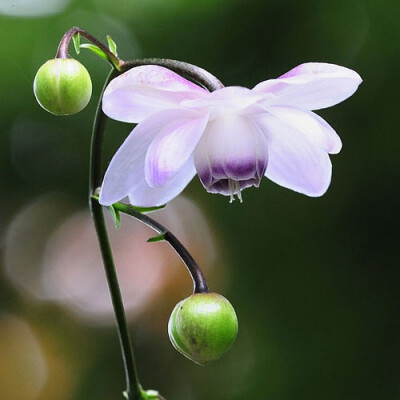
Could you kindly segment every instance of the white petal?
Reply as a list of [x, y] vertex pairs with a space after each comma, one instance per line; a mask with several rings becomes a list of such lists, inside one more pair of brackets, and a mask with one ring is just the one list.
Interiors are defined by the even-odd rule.
[[145, 177], [148, 184], [152, 187], [158, 187], [166, 185], [191, 156], [204, 131], [208, 121], [208, 114], [199, 118], [184, 118], [176, 119], [166, 125], [152, 142], [148, 150], [145, 161]]
[[163, 187], [153, 188], [148, 185], [143, 174], [136, 183], [138, 183], [129, 195], [130, 202], [135, 205], [145, 207], [159, 206], [165, 204], [181, 193], [193, 178], [196, 173], [196, 170], [194, 165], [193, 156], [191, 156], [170, 181], [168, 184]]
[[100, 194], [100, 203], [104, 205], [110, 205], [126, 197], [144, 178], [144, 172], [145, 158], [149, 147], [152, 141], [171, 119], [180, 118], [186, 114], [180, 110], [165, 110], [138, 125], [130, 134], [115, 154], [111, 161], [104, 178], [102, 188]]
[[[257, 102], [262, 100], [265, 98], [264, 94], [255, 92], [247, 88], [241, 87], [224, 87], [199, 98], [191, 100], [184, 100], [181, 104], [181, 106], [193, 109], [204, 109], [210, 111], [210, 118], [213, 119], [219, 118], [225, 114], [234, 112], [239, 113], [247, 109]], [[248, 112], [244, 112], [245, 115]]]
[[284, 107], [275, 106], [267, 108], [267, 111], [279, 119], [296, 129], [302, 132], [308, 139], [312, 143], [321, 148], [329, 153], [334, 154], [340, 152], [342, 145], [340, 138], [331, 126], [323, 119], [316, 114], [310, 111], [305, 111], [290, 107]]
[[[358, 73], [350, 69], [338, 65], [323, 63], [306, 63], [300, 65], [278, 78], [262, 82], [253, 88], [254, 91], [268, 95], [265, 101], [269, 104], [293, 106], [305, 110], [316, 110], [332, 106], [343, 101], [352, 95], [357, 89], [362, 80]], [[271, 98], [271, 94], [275, 95]]]
[[328, 154], [322, 149], [309, 140], [309, 136], [304, 134], [299, 130], [271, 115], [266, 114], [258, 119], [259, 126], [264, 132], [267, 138], [269, 159], [265, 175], [271, 180], [280, 185], [298, 192], [314, 197], [323, 195], [329, 186], [331, 179], [331, 163]]
[[106, 89], [103, 98], [103, 111], [111, 118], [124, 122], [137, 123], [142, 121], [151, 115], [160, 111], [177, 107], [182, 100], [189, 99], [194, 99], [207, 94], [207, 91], [166, 68], [152, 65], [147, 66], [141, 66], [133, 68], [112, 80]]

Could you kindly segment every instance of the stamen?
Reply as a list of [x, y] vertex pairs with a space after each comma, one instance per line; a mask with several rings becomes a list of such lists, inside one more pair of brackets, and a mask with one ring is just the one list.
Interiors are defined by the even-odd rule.
[[236, 193], [238, 200], [239, 198], [240, 203], [244, 202], [243, 201], [241, 193], [241, 190], [240, 185], [238, 181], [235, 181]]
[[228, 178], [228, 186], [230, 194], [230, 201], [228, 202], [232, 203], [235, 199], [235, 194], [241, 203], [243, 202], [240, 185], [238, 181], [234, 180]]
[[235, 190], [234, 185], [234, 181], [232, 181], [232, 180], [228, 178], [228, 186], [230, 194], [230, 199], [229, 203], [231, 203], [235, 200], [234, 195], [235, 194], [234, 191]]

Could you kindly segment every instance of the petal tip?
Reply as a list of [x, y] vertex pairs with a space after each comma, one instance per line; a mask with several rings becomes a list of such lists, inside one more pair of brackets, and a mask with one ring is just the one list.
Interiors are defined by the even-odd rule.
[[109, 197], [105, 194], [103, 189], [101, 189], [99, 196], [99, 204], [103, 205], [104, 206], [111, 206], [115, 201], [110, 200], [110, 197]]

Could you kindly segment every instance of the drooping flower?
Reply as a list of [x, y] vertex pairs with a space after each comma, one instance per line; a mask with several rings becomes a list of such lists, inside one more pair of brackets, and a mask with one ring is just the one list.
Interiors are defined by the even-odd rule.
[[207, 191], [241, 199], [241, 190], [251, 186], [258, 187], [263, 176], [286, 188], [314, 197], [323, 195], [331, 182], [331, 162], [328, 154], [338, 153], [342, 146], [340, 138], [328, 123], [312, 111], [332, 106], [344, 100], [353, 94], [362, 80], [356, 72], [341, 66], [323, 63], [306, 63], [300, 65], [278, 78], [261, 82], [252, 89], [241, 87], [225, 87], [211, 93], [171, 71], [160, 66], [142, 66], [131, 69], [113, 80], [106, 89], [103, 99], [103, 110], [111, 118], [125, 122], [138, 124], [115, 154], [106, 172], [100, 195], [100, 204], [109, 205], [128, 196], [131, 203], [140, 206], [152, 206], [164, 204], [179, 194], [197, 173]]

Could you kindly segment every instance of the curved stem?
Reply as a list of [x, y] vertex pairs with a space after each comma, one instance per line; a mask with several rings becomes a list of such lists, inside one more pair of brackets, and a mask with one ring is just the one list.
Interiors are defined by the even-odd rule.
[[109, 240], [105, 223], [102, 207], [93, 197], [95, 188], [100, 185], [102, 177], [101, 174], [101, 158], [105, 124], [107, 118], [101, 108], [102, 97], [105, 89], [110, 80], [119, 73], [113, 69], [110, 73], [106, 81], [98, 103], [94, 123], [92, 137], [90, 155], [89, 192], [89, 205], [94, 222], [97, 234], [110, 293], [112, 300], [123, 360], [126, 382], [126, 390], [129, 400], [141, 400], [140, 386], [136, 370], [134, 356], [120, 289], [116, 272]]
[[78, 27], [72, 27], [65, 33], [60, 42], [56, 54], [56, 58], [68, 58], [68, 51], [69, 45], [74, 35], [78, 33], [97, 46], [106, 54], [109, 59], [110, 63], [118, 70], [120, 70], [120, 66], [124, 63], [121, 59], [114, 54], [101, 42], [90, 34], [84, 30]]
[[[118, 202], [113, 204], [114, 209], [118, 211], [129, 215], [149, 226], [158, 233], [163, 235], [163, 240], [167, 241], [180, 257], [186, 266], [192, 278], [194, 287], [193, 292], [196, 293], [208, 293], [209, 291], [206, 280], [200, 268], [192, 256], [174, 234], [161, 224], [154, 220], [149, 216], [135, 210], [135, 208], [130, 205]], [[99, 198], [94, 195], [95, 200]]]
[[211, 92], [224, 87], [224, 85], [213, 75], [207, 71], [195, 65], [175, 60], [154, 58], [147, 58], [143, 59], [140, 59], [128, 61], [122, 61], [120, 65], [121, 71], [124, 72], [134, 67], [146, 65], [156, 65], [165, 67], [199, 84]]
[[137, 59], [128, 61], [124, 61], [114, 54], [101, 42], [89, 33], [86, 31], [78, 27], [71, 27], [64, 35], [60, 41], [56, 55], [56, 58], [68, 58], [68, 51], [69, 45], [74, 35], [78, 33], [97, 46], [106, 54], [109, 59], [109, 62], [121, 73], [138, 66], [149, 65], [156, 65], [165, 67], [185, 77], [190, 80], [194, 81], [208, 90], [212, 91], [223, 88], [224, 86], [216, 77], [207, 71], [195, 65], [175, 60], [154, 58]]

